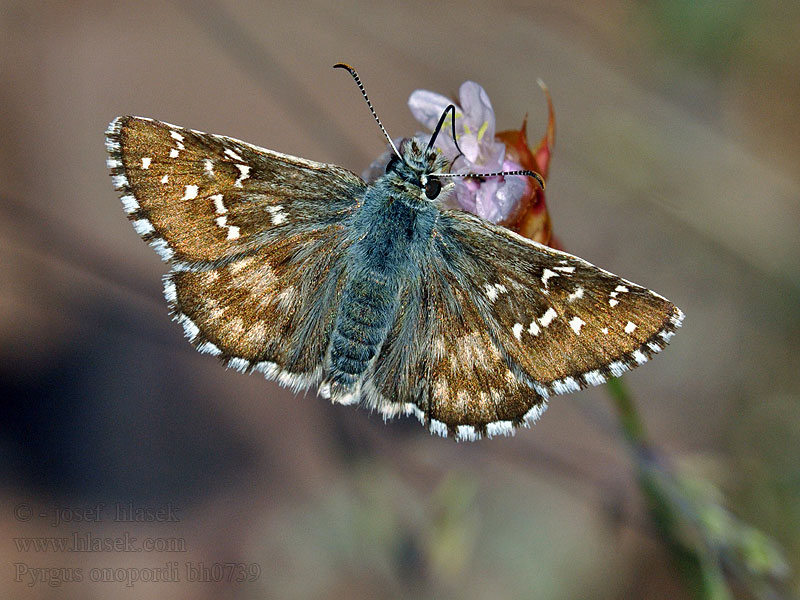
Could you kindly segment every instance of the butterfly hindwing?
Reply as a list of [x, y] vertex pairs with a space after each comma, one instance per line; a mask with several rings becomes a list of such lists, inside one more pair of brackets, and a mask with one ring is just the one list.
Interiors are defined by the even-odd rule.
[[251, 254], [208, 270], [173, 270], [165, 279], [165, 294], [175, 317], [183, 326], [187, 336], [200, 351], [218, 356], [228, 366], [243, 371], [260, 370], [268, 377], [298, 390], [320, 382], [342, 280], [344, 263], [341, 257], [347, 246], [341, 225], [332, 225], [310, 234], [287, 236], [282, 242], [263, 247]]
[[277, 153], [230, 138], [203, 133], [140, 117], [119, 117], [111, 123], [107, 132], [108, 163], [115, 186], [120, 192], [124, 208], [138, 233], [166, 259], [187, 265], [219, 262], [241, 253], [280, 240], [289, 229], [294, 233], [321, 228], [342, 219], [351, 212], [367, 186], [360, 178], [343, 168]]
[[439, 254], [431, 254], [431, 259], [421, 270], [421, 276], [409, 283], [404, 292], [400, 311], [365, 386], [366, 400], [387, 417], [399, 414], [414, 414], [435, 433], [470, 441], [484, 435], [510, 434], [514, 427], [535, 421], [546, 408], [545, 401], [512, 372], [503, 354], [481, 325], [480, 309], [460, 283], [457, 275]]

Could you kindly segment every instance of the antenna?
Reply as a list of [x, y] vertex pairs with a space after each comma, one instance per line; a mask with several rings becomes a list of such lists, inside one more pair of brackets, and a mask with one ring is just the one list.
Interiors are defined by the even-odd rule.
[[[535, 179], [543, 192], [545, 189], [545, 182], [543, 177], [537, 172], [530, 170], [517, 170], [515, 171], [507, 171], [488, 173], [431, 173], [430, 176], [443, 177], [487, 177], [513, 175], [518, 175], [529, 176]], [[437, 124], [430, 141], [427, 150], [431, 149], [442, 127], [448, 112], [451, 111], [452, 115], [452, 133], [454, 143], [460, 154], [450, 163], [452, 165], [459, 156], [465, 155], [457, 143], [455, 123], [456, 115], [455, 106], [450, 104], [444, 111]]]
[[[488, 173], [433, 173], [429, 175], [440, 177], [487, 177], [513, 175], [530, 176], [536, 180], [540, 188], [544, 191], [545, 187], [544, 178], [537, 172], [530, 170], [519, 170]], [[332, 67], [344, 69], [349, 72], [358, 86], [373, 116], [397, 157], [402, 161], [404, 160], [377, 115], [370, 101], [358, 74], [353, 68], [345, 63], [337, 63]], [[453, 140], [460, 154], [463, 155], [456, 138], [455, 120], [456, 116], [455, 106], [451, 104], [443, 112], [429, 142], [426, 152], [431, 149], [443, 125], [449, 111], [452, 115], [452, 130]]]
[[344, 63], [338, 63], [333, 66], [333, 68], [341, 68], [347, 70], [353, 78], [357, 84], [373, 116], [390, 145], [395, 154], [401, 161], [403, 160], [393, 141], [385, 129], [375, 111], [367, 95], [363, 85], [356, 71], [350, 66]]
[[507, 171], [487, 173], [432, 173], [431, 176], [442, 177], [472, 177], [479, 178], [501, 176], [514, 175], [529, 176], [536, 180], [542, 191], [545, 191], [545, 182], [543, 177], [537, 172], [530, 170], [518, 170], [514, 171]]
[[[426, 153], [431, 150], [447, 116], [448, 111], [450, 111], [452, 116], [452, 135], [454, 143], [459, 152], [459, 156], [464, 154], [458, 145], [455, 126], [456, 112], [454, 104], [451, 104], [446, 107], [439, 120], [434, 130], [426, 149]], [[455, 162], [455, 158], [454, 160], [451, 162]]]

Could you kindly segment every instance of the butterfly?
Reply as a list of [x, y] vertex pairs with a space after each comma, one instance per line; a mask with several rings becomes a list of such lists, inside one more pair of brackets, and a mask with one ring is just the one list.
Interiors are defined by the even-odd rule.
[[107, 133], [108, 167], [126, 213], [137, 233], [172, 267], [163, 280], [165, 300], [190, 341], [201, 352], [216, 356], [228, 367], [244, 372], [258, 371], [297, 392], [315, 386], [321, 395], [341, 404], [360, 404], [385, 416], [415, 415], [431, 432], [464, 441], [513, 433], [516, 427], [537, 421], [551, 397], [602, 383], [644, 363], [666, 345], [683, 319], [683, 313], [667, 299], [569, 254], [541, 245], [467, 212], [446, 208], [442, 202], [453, 188], [446, 159], [422, 139], [410, 138], [396, 148], [366, 100], [395, 152], [383, 175], [369, 185], [347, 169], [276, 152], [225, 136], [208, 134], [145, 118], [122, 115], [110, 123]]

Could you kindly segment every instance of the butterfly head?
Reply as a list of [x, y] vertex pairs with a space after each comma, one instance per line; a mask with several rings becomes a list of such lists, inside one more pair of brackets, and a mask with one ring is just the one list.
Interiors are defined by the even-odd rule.
[[343, 63], [338, 63], [333, 67], [347, 70], [356, 82], [372, 114], [394, 153], [386, 168], [386, 174], [397, 178], [394, 182], [422, 202], [435, 200], [441, 196], [443, 191], [448, 193], [454, 185], [448, 179], [455, 177], [487, 177], [517, 175], [534, 177], [542, 190], [546, 189], [544, 179], [540, 174], [530, 170], [503, 171], [492, 173], [450, 173], [450, 162], [436, 150], [434, 144], [449, 114], [453, 143], [461, 156], [463, 152], [458, 145], [455, 123], [456, 119], [456, 109], [454, 104], [448, 105], [443, 112], [427, 144], [418, 138], [407, 139], [402, 142], [399, 151], [375, 112], [358, 75], [352, 67]]
[[421, 198], [425, 198], [430, 201], [435, 200], [451, 188], [453, 184], [447, 180], [443, 180], [432, 174], [444, 172], [449, 164], [446, 158], [437, 150], [431, 147], [423, 140], [417, 137], [403, 140], [400, 145], [399, 154], [392, 157], [386, 167], [386, 173], [394, 175], [400, 179], [408, 190], [419, 193]]

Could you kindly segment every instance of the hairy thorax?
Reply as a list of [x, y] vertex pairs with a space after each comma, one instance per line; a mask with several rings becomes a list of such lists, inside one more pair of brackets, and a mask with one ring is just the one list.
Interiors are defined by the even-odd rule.
[[353, 240], [348, 252], [348, 276], [342, 291], [335, 327], [331, 341], [331, 381], [346, 386], [358, 381], [380, 349], [394, 320], [398, 306], [402, 282], [412, 281], [419, 276], [419, 265], [428, 248], [438, 212], [436, 207], [419, 197], [420, 191], [391, 173], [381, 178], [366, 194], [362, 204], [353, 216]]

